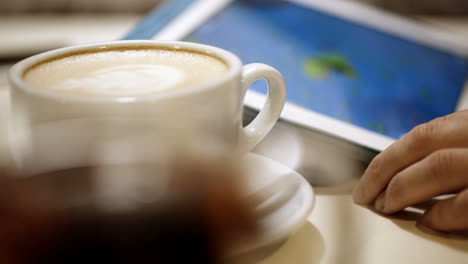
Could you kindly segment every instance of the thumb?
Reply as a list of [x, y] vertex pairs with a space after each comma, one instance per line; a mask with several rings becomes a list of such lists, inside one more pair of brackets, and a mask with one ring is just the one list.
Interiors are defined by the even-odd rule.
[[468, 187], [455, 196], [438, 202], [433, 205], [429, 210], [425, 212], [422, 221], [423, 224], [433, 229], [443, 231], [455, 231], [468, 230]]

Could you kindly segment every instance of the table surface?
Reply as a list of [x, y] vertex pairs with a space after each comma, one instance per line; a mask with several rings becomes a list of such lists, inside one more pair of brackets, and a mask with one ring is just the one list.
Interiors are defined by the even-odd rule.
[[421, 214], [421, 210], [415, 209], [390, 218], [381, 216], [367, 208], [356, 205], [352, 202], [350, 194], [354, 182], [340, 186], [325, 188], [314, 188], [316, 195], [316, 206], [307, 223], [276, 252], [270, 257], [260, 263], [265, 264], [274, 264], [287, 263], [304, 264], [321, 263], [326, 264], [372, 264], [377, 263], [381, 264], [408, 263], [414, 264], [443, 263], [459, 264], [468, 263], [468, 239], [451, 235], [436, 233], [416, 224], [416, 220]]
[[[381, 216], [365, 208], [353, 204], [350, 195], [352, 187], [356, 179], [351, 179], [346, 183], [332, 187], [316, 187], [316, 206], [307, 223], [280, 248], [269, 257], [260, 262], [264, 264], [285, 263], [303, 264], [322, 263], [332, 264], [375, 263], [468, 263], [468, 238], [463, 238], [435, 233], [418, 226], [415, 219], [421, 214], [421, 209], [415, 209], [411, 212], [390, 218]], [[0, 35], [3, 39], [0, 43], [0, 52], [9, 48], [15, 43], [33, 43], [44, 49], [55, 46], [70, 45], [117, 39], [130, 29], [140, 18], [136, 15], [108, 15], [104, 16], [88, 15], [58, 16], [43, 15], [39, 16], [0, 16]], [[468, 18], [451, 19], [419, 17], [420, 20], [455, 33], [468, 41]], [[13, 61], [0, 61], [0, 93], [7, 88], [6, 73]], [[468, 95], [462, 99], [462, 108], [468, 107]], [[14, 49], [9, 52], [20, 54], [26, 50]]]

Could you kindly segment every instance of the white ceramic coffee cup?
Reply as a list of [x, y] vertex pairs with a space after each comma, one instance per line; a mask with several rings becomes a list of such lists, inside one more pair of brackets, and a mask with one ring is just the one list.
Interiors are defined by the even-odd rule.
[[[244, 66], [238, 56], [219, 48], [193, 43], [169, 41], [116, 41], [110, 42], [71, 47], [50, 51], [26, 59], [13, 66], [9, 73], [9, 79], [11, 90], [11, 119], [10, 140], [16, 161], [30, 167], [36, 167], [40, 170], [56, 169], [86, 165], [93, 156], [97, 145], [103, 145], [103, 141], [113, 142], [129, 135], [141, 134], [148, 145], [164, 137], [164, 141], [187, 142], [199, 140], [201, 134], [210, 135], [205, 138], [216, 138], [227, 142], [233, 152], [244, 154], [251, 150], [271, 129], [279, 117], [285, 103], [286, 95], [286, 86], [281, 74], [273, 68], [264, 64], [250, 64]], [[71, 95], [37, 88], [26, 82], [23, 77], [26, 71], [37, 64], [74, 53], [90, 50], [103, 50], [117, 48], [137, 48], [142, 46], [147, 47], [194, 51], [216, 57], [226, 63], [228, 71], [222, 76], [199, 86], [149, 95], [114, 98]], [[266, 102], [256, 119], [244, 128], [242, 124], [243, 101], [247, 90], [252, 83], [259, 79], [265, 79], [268, 83], [268, 93]]]

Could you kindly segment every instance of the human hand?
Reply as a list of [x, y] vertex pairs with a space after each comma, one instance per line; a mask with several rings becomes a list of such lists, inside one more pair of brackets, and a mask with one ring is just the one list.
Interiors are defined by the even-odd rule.
[[412, 205], [430, 200], [439, 195], [456, 193], [456, 195], [450, 198], [436, 202], [432, 207], [425, 212], [422, 218], [423, 224], [434, 229], [445, 231], [463, 230], [468, 229], [468, 111], [464, 110], [442, 117], [417, 127], [374, 158], [354, 190], [353, 195], [354, 201], [359, 204], [374, 204], [376, 210], [385, 214], [392, 214]]

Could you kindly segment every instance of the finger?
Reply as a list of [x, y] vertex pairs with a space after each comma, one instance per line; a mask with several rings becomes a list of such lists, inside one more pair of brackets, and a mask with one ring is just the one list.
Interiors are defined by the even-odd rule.
[[423, 216], [422, 223], [427, 226], [433, 229], [444, 231], [453, 231], [468, 230], [468, 190], [467, 188], [454, 197], [444, 200], [438, 202], [433, 205]]
[[399, 211], [411, 205], [429, 200], [441, 194], [445, 194], [463, 189], [468, 186], [468, 148], [463, 149], [446, 149], [437, 151], [420, 161], [412, 165], [400, 172], [394, 177], [391, 180], [384, 192], [379, 196], [375, 202], [375, 208], [382, 213], [389, 214]]
[[468, 129], [468, 111], [462, 111], [440, 118], [438, 118], [428, 123], [418, 126], [401, 139], [397, 141], [380, 154], [375, 157], [366, 170], [361, 179], [354, 189], [353, 196], [354, 201], [359, 204], [368, 204], [374, 201], [387, 185], [395, 174], [412, 164], [420, 160], [429, 154], [439, 149], [459, 147], [468, 147], [468, 137], [465, 136]]

